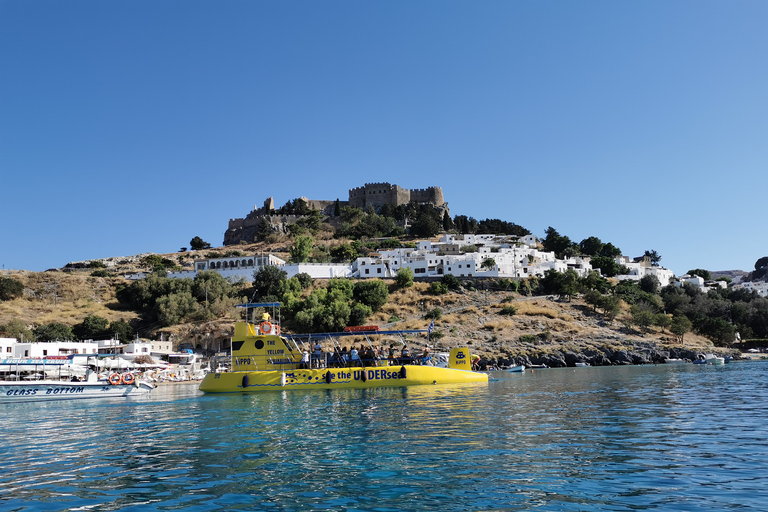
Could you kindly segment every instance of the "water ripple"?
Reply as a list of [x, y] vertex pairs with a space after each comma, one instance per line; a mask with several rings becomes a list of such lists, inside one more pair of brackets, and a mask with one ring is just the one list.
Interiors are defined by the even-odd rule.
[[720, 367], [670, 366], [545, 370], [512, 378], [502, 375], [487, 385], [422, 387], [361, 390], [270, 392], [257, 395], [202, 396], [193, 385], [165, 386], [146, 398], [4, 406], [0, 426], [6, 434], [0, 448], [0, 509], [24, 511], [94, 510], [256, 510], [299, 511], [311, 509], [356, 511], [433, 510], [477, 511], [484, 510], [621, 511], [628, 510], [764, 510], [768, 452], [763, 442], [766, 407], [762, 401], [767, 363], [742, 363]]

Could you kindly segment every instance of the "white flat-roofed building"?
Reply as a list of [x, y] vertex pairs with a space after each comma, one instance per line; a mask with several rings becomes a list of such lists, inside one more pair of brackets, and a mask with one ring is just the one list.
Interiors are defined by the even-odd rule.
[[135, 340], [123, 346], [121, 356], [126, 357], [132, 359], [139, 356], [150, 356], [153, 350], [153, 342], [137, 341]]
[[171, 278], [194, 278], [198, 272], [205, 271], [216, 271], [226, 278], [235, 280], [244, 279], [248, 281], [252, 281], [254, 272], [268, 265], [279, 266], [286, 264], [285, 260], [271, 254], [260, 256], [253, 255], [241, 256], [235, 256], [196, 260], [194, 262], [194, 270], [170, 271], [167, 275]]
[[37, 358], [56, 357], [78, 355], [94, 355], [98, 354], [98, 343], [90, 341], [55, 341], [51, 342], [32, 342], [16, 343], [14, 347], [14, 358]]
[[277, 265], [277, 267], [286, 272], [288, 279], [304, 272], [314, 279], [327, 279], [341, 277], [353, 277], [353, 265], [348, 264], [326, 263], [290, 263], [282, 265]]
[[10, 358], [14, 357], [14, 348], [17, 343], [17, 339], [15, 338], [0, 337], [0, 359]]
[[696, 275], [692, 276], [687, 274], [683, 275], [678, 278], [677, 286], [681, 286], [684, 284], [690, 284], [699, 288], [703, 288], [705, 281], [701, 276]]
[[398, 270], [390, 268], [389, 263], [380, 258], [362, 257], [356, 260], [353, 265], [353, 277], [362, 278], [391, 278], [395, 276]]
[[733, 285], [733, 290], [744, 289], [757, 292], [761, 297], [768, 297], [768, 282], [748, 282], [743, 282]]
[[286, 272], [288, 279], [300, 273], [305, 273], [316, 279], [327, 279], [335, 277], [352, 277], [352, 265], [348, 264], [324, 263], [288, 263], [284, 260], [272, 254], [262, 256], [249, 256], [227, 257], [199, 260], [194, 261], [195, 270], [189, 270], [169, 272], [167, 277], [174, 278], [194, 278], [200, 271], [214, 271], [231, 280], [244, 280], [249, 282], [253, 280], [254, 273], [267, 266], [274, 266]]

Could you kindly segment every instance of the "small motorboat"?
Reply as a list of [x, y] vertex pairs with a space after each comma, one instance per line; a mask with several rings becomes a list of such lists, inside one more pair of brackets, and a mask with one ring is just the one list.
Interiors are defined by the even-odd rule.
[[715, 365], [721, 365], [725, 364], [725, 357], [716, 356], [710, 353], [705, 354], [699, 354], [696, 360], [693, 361], [694, 364]]
[[511, 367], [510, 367], [506, 369], [507, 372], [512, 373], [524, 373], [526, 367], [523, 365], [519, 365]]

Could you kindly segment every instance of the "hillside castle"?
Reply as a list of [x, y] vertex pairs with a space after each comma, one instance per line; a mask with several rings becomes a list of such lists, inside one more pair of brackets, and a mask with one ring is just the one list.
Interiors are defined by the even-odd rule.
[[[340, 207], [351, 206], [366, 209], [370, 206], [379, 211], [385, 205], [390, 205], [395, 207], [415, 202], [422, 204], [430, 204], [437, 208], [447, 211], [447, 207], [441, 187], [430, 187], [423, 189], [407, 189], [387, 183], [368, 183], [363, 186], [350, 189], [347, 201], [339, 201]], [[287, 232], [287, 226], [296, 222], [302, 216], [296, 215], [277, 215], [273, 197], [269, 197], [261, 207], [256, 206], [245, 218], [230, 219], [228, 228], [224, 237], [224, 245], [233, 245], [241, 242], [250, 243], [256, 241], [256, 237], [262, 222], [269, 222], [271, 230], [277, 232]], [[333, 216], [337, 200], [313, 200], [302, 197], [310, 209], [317, 210], [328, 216]]]

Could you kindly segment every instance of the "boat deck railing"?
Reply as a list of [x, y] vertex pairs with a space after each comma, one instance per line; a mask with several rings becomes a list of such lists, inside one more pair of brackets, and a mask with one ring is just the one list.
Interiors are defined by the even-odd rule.
[[232, 371], [244, 371], [252, 365], [256, 371], [287, 371], [303, 369], [348, 368], [361, 368], [412, 365], [431, 365], [435, 360], [431, 357], [395, 357], [391, 358], [383, 357], [362, 357], [357, 360], [345, 360], [336, 356], [336, 354], [323, 352], [320, 357], [311, 359], [309, 363], [301, 361], [295, 361], [283, 358], [274, 358], [269, 356], [243, 355], [234, 358]]

